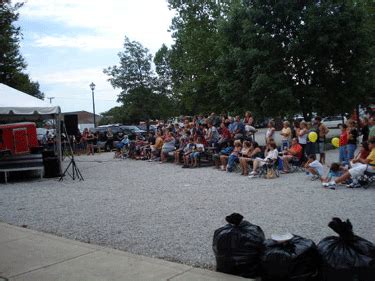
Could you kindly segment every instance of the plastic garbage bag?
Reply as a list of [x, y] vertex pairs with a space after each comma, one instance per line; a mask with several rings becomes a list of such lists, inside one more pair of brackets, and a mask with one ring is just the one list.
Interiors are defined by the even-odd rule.
[[338, 218], [333, 218], [331, 222], [327, 225], [340, 236], [329, 236], [320, 241], [318, 245], [318, 249], [322, 259], [322, 277], [324, 281], [337, 281], [335, 280], [346, 281], [352, 280], [359, 281], [375, 281], [375, 248], [374, 244], [358, 236], [354, 235], [352, 225], [350, 221], [343, 222]]
[[303, 238], [294, 234], [290, 240], [280, 242], [269, 239], [265, 241], [265, 249], [261, 259], [262, 271], [262, 281], [307, 281], [318, 280], [320, 260], [319, 259], [319, 255], [316, 244], [312, 240]]
[[243, 220], [243, 216], [236, 213], [234, 213], [226, 217], [228, 224], [216, 230], [213, 239], [213, 249], [216, 259], [217, 271], [237, 275], [244, 277], [253, 278], [259, 275], [260, 258], [265, 237], [262, 229], [258, 226], [254, 225], [247, 221]]

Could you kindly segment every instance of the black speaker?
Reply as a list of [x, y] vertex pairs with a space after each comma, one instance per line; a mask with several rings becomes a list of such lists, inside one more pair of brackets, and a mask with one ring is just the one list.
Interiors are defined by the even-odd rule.
[[78, 115], [76, 114], [72, 114], [70, 115], [64, 115], [64, 119], [66, 130], [68, 135], [76, 135], [78, 130]]
[[47, 157], [43, 159], [44, 169], [44, 177], [47, 178], [51, 178], [58, 177], [61, 175], [60, 172], [60, 162], [58, 158], [59, 157]]
[[50, 157], [58, 157], [54, 154], [56, 153], [52, 150], [44, 150], [42, 153], [43, 160], [44, 159]]

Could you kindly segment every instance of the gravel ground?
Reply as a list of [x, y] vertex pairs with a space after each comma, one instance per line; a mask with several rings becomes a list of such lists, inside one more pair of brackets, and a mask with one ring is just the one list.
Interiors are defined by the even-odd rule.
[[[333, 233], [326, 225], [333, 216], [351, 219], [356, 234], [375, 242], [375, 223], [373, 205], [375, 197], [375, 189], [347, 189], [343, 187], [336, 190], [324, 190], [318, 182], [307, 179], [305, 173], [298, 173], [283, 175], [277, 179], [249, 179], [238, 174], [230, 174], [209, 168], [186, 169], [170, 164], [162, 164], [131, 160], [114, 160], [111, 153], [103, 153], [98, 155], [77, 157], [77, 163], [85, 179], [83, 182], [67, 179], [62, 182], [53, 179], [35, 180], [27, 182], [17, 182], [6, 185], [0, 183], [0, 220], [17, 225], [26, 225], [32, 229], [51, 233], [68, 238], [107, 246], [147, 256], [156, 257], [202, 267], [212, 267], [214, 260], [211, 246], [213, 231], [224, 224], [224, 217], [233, 212], [238, 212], [244, 215], [247, 220], [262, 227], [268, 237], [274, 233], [283, 233], [287, 231], [312, 239], [316, 242]], [[328, 152], [328, 159], [337, 159], [337, 151]]]

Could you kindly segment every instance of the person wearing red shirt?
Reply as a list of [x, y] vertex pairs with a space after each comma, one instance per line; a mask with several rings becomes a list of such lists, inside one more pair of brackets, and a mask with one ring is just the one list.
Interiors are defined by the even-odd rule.
[[292, 140], [292, 144], [290, 148], [285, 150], [282, 158], [283, 162], [283, 171], [286, 173], [290, 172], [289, 171], [289, 162], [294, 158], [298, 158], [296, 159], [301, 160], [302, 156], [302, 152], [303, 148], [302, 147], [298, 142], [297, 138], [293, 138]]
[[224, 122], [222, 122], [220, 126], [220, 138], [218, 142], [218, 145], [220, 149], [231, 139], [231, 134], [229, 130]]
[[[369, 145], [368, 142], [364, 141], [366, 142], [362, 142], [360, 145], [359, 151], [355, 158], [352, 160], [356, 160], [357, 161], [359, 159], [366, 159], [370, 153]], [[352, 165], [352, 161], [350, 164]]]
[[341, 133], [339, 139], [339, 160], [343, 165], [347, 165], [349, 164], [348, 159], [348, 153], [347, 149], [348, 139], [347, 125], [345, 124], [343, 124], [341, 128]]

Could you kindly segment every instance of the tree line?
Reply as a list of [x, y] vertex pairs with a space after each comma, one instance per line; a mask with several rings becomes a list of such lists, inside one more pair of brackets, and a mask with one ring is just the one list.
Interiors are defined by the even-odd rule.
[[153, 60], [148, 50], [138, 43], [125, 38], [124, 51], [119, 54], [121, 64], [104, 69], [113, 87], [122, 89], [118, 99], [123, 105], [107, 112], [104, 116], [111, 116], [121, 122], [170, 117], [181, 114], [190, 115], [213, 112], [220, 113], [224, 111], [235, 114], [250, 110], [257, 116], [284, 117], [300, 112], [308, 120], [313, 112], [324, 115], [340, 114], [352, 111], [358, 104], [365, 105], [374, 101], [375, 93], [374, 61], [375, 41], [375, 5], [373, 1], [336, 0], [280, 0], [276, 1], [262, 0], [223, 0], [219, 1], [199, 0], [168, 0], [169, 8], [176, 12], [170, 28], [174, 42], [170, 47], [163, 45], [155, 55]]

